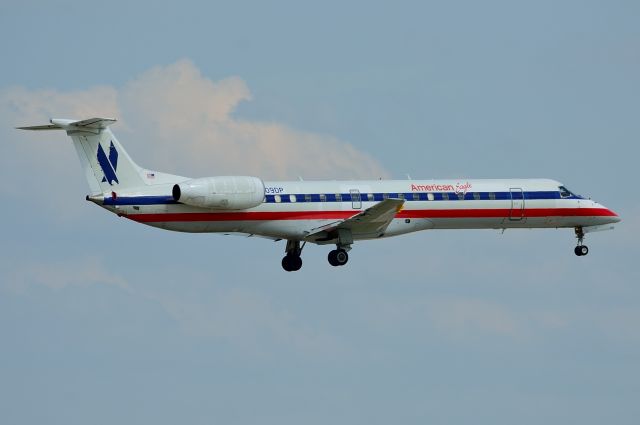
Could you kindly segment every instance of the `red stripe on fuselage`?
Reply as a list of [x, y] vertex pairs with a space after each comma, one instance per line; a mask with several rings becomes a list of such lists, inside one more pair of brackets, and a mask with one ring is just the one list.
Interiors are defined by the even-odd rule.
[[510, 216], [516, 216], [520, 217], [522, 211], [522, 217], [526, 218], [531, 217], [551, 217], [602, 216], [616, 216], [616, 214], [605, 208], [527, 208], [523, 210], [517, 209], [463, 209], [433, 210], [403, 210], [396, 215], [397, 218], [506, 218]]
[[[130, 219], [141, 223], [166, 222], [210, 222], [233, 221], [261, 221], [284, 220], [317, 220], [346, 219], [360, 212], [356, 210], [351, 211], [288, 211], [266, 212], [234, 212], [204, 213], [169, 213], [147, 214], [129, 214], [124, 216]], [[397, 218], [508, 218], [511, 214], [520, 216], [520, 210], [502, 209], [431, 209], [427, 210], [401, 210], [395, 217]], [[604, 208], [528, 208], [523, 211], [523, 217], [565, 217], [588, 216], [592, 217], [617, 216], [611, 210]]]
[[231, 212], [209, 213], [170, 213], [148, 214], [129, 214], [126, 217], [139, 222], [193, 222], [224, 221], [259, 221], [282, 220], [312, 220], [335, 219], [346, 219], [358, 213], [358, 211], [280, 211], [278, 212]]

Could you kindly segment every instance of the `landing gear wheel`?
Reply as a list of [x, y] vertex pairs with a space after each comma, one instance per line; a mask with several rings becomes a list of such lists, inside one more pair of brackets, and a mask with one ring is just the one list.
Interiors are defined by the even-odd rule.
[[292, 271], [291, 268], [289, 260], [289, 256], [284, 256], [281, 263], [282, 267], [285, 271]]
[[338, 249], [336, 255], [336, 259], [338, 263], [339, 267], [344, 265], [348, 262], [349, 256], [348, 258], [348, 253], [344, 250], [342, 249]]
[[589, 250], [587, 246], [585, 245], [579, 245], [575, 247], [574, 252], [577, 256], [584, 256], [588, 254]]
[[348, 261], [348, 255], [346, 251], [342, 249], [338, 249], [336, 250], [332, 250], [328, 255], [328, 259], [329, 263], [333, 266], [341, 266], [345, 265]]
[[302, 260], [300, 256], [292, 255], [286, 255], [282, 260], [282, 266], [284, 270], [289, 272], [294, 271], [299, 271], [302, 266]]
[[578, 226], [579, 227], [575, 227], [575, 234], [578, 241], [577, 245], [574, 250], [575, 255], [580, 256], [584, 256], [588, 254], [589, 250], [587, 246], [582, 244], [585, 236], [585, 233], [582, 227]]
[[334, 267], [339, 265], [336, 258], [337, 250], [333, 250], [329, 252], [328, 257], [328, 261], [330, 264], [330, 265], [334, 266]]
[[302, 263], [301, 254], [305, 244], [303, 243], [301, 247], [300, 241], [292, 240], [287, 240], [287, 245], [285, 249], [286, 254], [283, 258], [281, 263], [284, 270], [289, 272], [294, 271], [298, 271], [302, 267]]

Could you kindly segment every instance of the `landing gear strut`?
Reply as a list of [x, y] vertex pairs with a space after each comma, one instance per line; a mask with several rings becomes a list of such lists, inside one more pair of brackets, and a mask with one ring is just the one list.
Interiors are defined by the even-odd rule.
[[353, 242], [353, 238], [350, 229], [338, 229], [338, 241], [336, 245], [337, 250], [332, 250], [328, 255], [328, 262], [333, 266], [344, 266], [348, 261], [349, 257], [347, 252], [351, 249], [351, 245]]
[[577, 226], [579, 227], [575, 227], [575, 233], [577, 240], [578, 240], [577, 245], [574, 250], [575, 255], [580, 256], [584, 256], [588, 254], [589, 250], [587, 246], [583, 244], [584, 236], [585, 236], [582, 226]]
[[281, 263], [284, 270], [289, 272], [294, 271], [298, 271], [302, 267], [302, 263], [301, 254], [304, 244], [301, 246], [299, 241], [294, 241], [288, 240], [286, 248], [286, 254], [283, 258]]

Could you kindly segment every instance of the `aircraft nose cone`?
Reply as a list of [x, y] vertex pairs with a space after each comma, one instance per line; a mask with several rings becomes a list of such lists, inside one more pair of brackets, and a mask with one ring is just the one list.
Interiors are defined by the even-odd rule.
[[617, 223], [621, 221], [621, 219], [618, 215], [617, 213], [616, 213], [612, 210], [608, 208], [605, 208], [605, 209], [607, 213], [608, 219], [610, 223]]
[[617, 223], [621, 221], [621, 218], [614, 212], [610, 210], [612, 213], [611, 219], [613, 223]]

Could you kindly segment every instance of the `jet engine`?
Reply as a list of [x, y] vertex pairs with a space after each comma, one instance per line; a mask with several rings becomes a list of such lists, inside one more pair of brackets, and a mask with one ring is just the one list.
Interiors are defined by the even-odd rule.
[[265, 195], [265, 189], [263, 181], [257, 177], [243, 176], [218, 176], [203, 178], [191, 179], [173, 186], [172, 194], [174, 200], [190, 206], [227, 210], [241, 210], [258, 206], [263, 202]]

